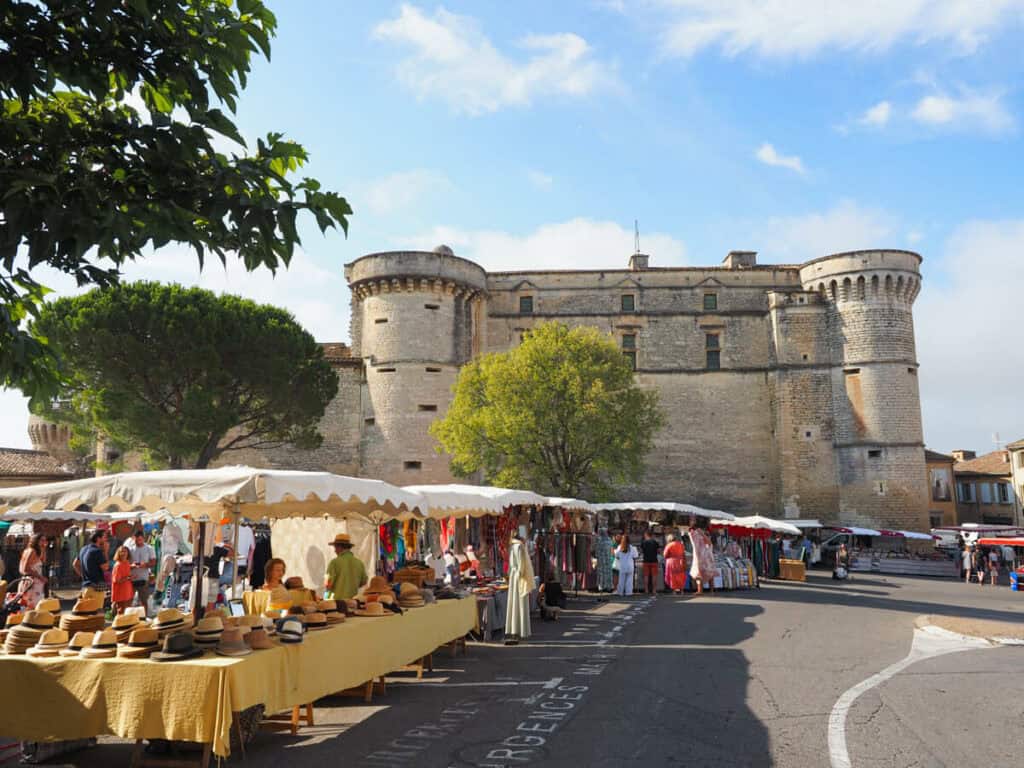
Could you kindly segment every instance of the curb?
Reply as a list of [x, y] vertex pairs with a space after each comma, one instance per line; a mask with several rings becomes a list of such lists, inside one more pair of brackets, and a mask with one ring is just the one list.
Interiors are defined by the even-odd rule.
[[932, 615], [921, 615], [915, 619], [914, 624], [915, 628], [937, 632], [966, 639], [982, 639], [995, 646], [1020, 647], [1024, 647], [1024, 639], [1008, 637], [981, 635], [971, 635], [947, 629], [936, 624], [932, 623]]

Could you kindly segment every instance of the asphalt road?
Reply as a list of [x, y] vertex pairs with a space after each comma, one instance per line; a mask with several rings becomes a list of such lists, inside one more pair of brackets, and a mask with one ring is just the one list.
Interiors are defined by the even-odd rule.
[[[813, 572], [806, 584], [769, 583], [759, 590], [686, 598], [666, 596], [600, 601], [580, 598], [558, 622], [537, 624], [532, 642], [516, 646], [470, 644], [468, 656], [437, 656], [434, 673], [422, 681], [395, 676], [386, 694], [365, 707], [356, 699], [330, 698], [317, 704], [317, 724], [299, 734], [261, 733], [248, 751], [247, 768], [268, 768], [323, 763], [369, 766], [475, 767], [490, 766], [772, 766], [794, 768], [831, 765], [828, 735], [830, 713], [844, 692], [909, 654], [916, 617], [926, 613], [1021, 621], [1024, 593], [947, 581], [871, 576], [840, 584]], [[915, 663], [860, 696], [849, 709], [844, 731], [852, 767], [1017, 765], [1024, 753], [1024, 648], [997, 648], [951, 654]], [[122, 744], [106, 744], [67, 760], [89, 768], [128, 764], [128, 747]]]

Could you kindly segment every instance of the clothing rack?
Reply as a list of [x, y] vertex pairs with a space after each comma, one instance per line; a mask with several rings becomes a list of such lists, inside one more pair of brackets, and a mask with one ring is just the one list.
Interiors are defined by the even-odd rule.
[[[542, 583], [549, 580], [548, 576], [551, 570], [551, 564], [549, 556], [554, 546], [556, 553], [568, 538], [574, 545], [576, 537], [582, 537], [587, 543], [587, 548], [584, 554], [584, 567], [582, 571], [576, 570], [576, 553], [574, 548], [569, 562], [573, 567], [569, 570], [563, 569], [562, 573], [571, 574], [572, 588], [574, 592], [574, 597], [579, 598], [580, 582], [585, 582], [587, 578], [593, 575], [593, 568], [591, 562], [594, 555], [593, 533], [589, 532], [557, 531], [539, 531], [534, 535], [535, 551], [535, 571], [540, 574]], [[542, 552], [548, 555], [542, 558]], [[556, 569], [554, 576], [558, 573]]]

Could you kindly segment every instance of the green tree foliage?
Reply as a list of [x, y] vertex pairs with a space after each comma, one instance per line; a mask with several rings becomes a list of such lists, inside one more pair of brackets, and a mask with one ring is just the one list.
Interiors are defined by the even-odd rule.
[[[260, 0], [8, 0], [0, 4], [0, 292], [0, 386], [17, 386], [37, 401], [53, 395], [60, 372], [46, 338], [29, 334], [26, 321], [37, 314], [45, 291], [31, 273], [42, 264], [75, 277], [79, 285], [116, 283], [119, 266], [169, 242], [184, 243], [196, 251], [200, 264], [211, 253], [222, 261], [236, 253], [248, 269], [287, 265], [299, 240], [295, 220], [299, 212], [310, 212], [322, 232], [338, 224], [347, 230], [348, 203], [338, 194], [321, 190], [317, 180], [290, 176], [308, 159], [304, 148], [272, 132], [240, 155], [218, 151], [223, 137], [245, 144], [231, 118], [255, 54], [268, 57], [277, 21]], [[146, 110], [130, 106], [140, 96]]]
[[483, 356], [462, 368], [455, 386], [453, 403], [444, 417], [433, 424], [430, 431], [440, 443], [439, 450], [450, 454], [453, 473], [463, 477], [482, 471], [487, 482], [504, 487], [522, 487], [572, 496], [584, 493], [595, 499], [608, 497], [616, 484], [641, 480], [644, 457], [663, 421], [655, 393], [637, 387], [631, 367], [611, 339], [594, 328], [569, 328], [557, 323], [546, 323], [527, 333], [522, 344], [508, 352]]
[[305, 448], [315, 448], [323, 440], [316, 427], [337, 390], [337, 378], [316, 341], [284, 310], [232, 296], [220, 296], [202, 289], [143, 282], [117, 285], [45, 304], [33, 330], [50, 339], [67, 367], [68, 381], [61, 393], [60, 408], [40, 408], [47, 417], [71, 423], [77, 430], [103, 434], [120, 446], [146, 451], [155, 466], [203, 468], [227, 450], [275, 447], [287, 442]]

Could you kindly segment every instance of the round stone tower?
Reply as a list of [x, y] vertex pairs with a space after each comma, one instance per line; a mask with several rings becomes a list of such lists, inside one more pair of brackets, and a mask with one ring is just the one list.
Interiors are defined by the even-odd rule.
[[833, 438], [839, 488], [839, 520], [890, 528], [928, 530], [926, 473], [912, 311], [912, 304], [920, 289], [919, 254], [897, 250], [874, 250], [842, 253], [817, 259], [802, 265], [799, 273], [805, 290], [817, 291], [825, 301], [827, 335], [833, 369]]
[[351, 333], [353, 356], [363, 359], [366, 372], [362, 400], [361, 466], [363, 474], [401, 485], [452, 481], [447, 458], [435, 450], [436, 441], [427, 432], [432, 422], [444, 415], [452, 399], [451, 390], [460, 367], [480, 351], [484, 300], [486, 293], [486, 273], [479, 265], [456, 256], [448, 246], [439, 246], [431, 252], [390, 252], [367, 255], [345, 266], [345, 274], [352, 292], [352, 320]]
[[34, 414], [29, 414], [28, 433], [34, 450], [44, 452], [63, 463], [69, 462], [75, 457], [69, 445], [72, 431], [68, 425], [56, 423]]

